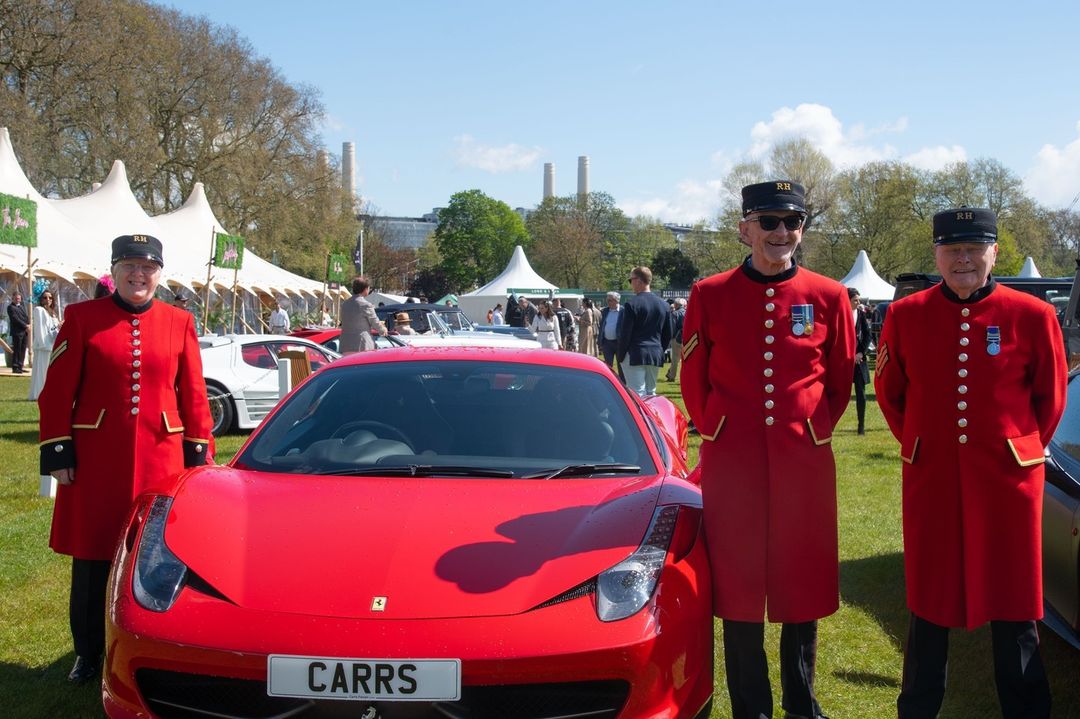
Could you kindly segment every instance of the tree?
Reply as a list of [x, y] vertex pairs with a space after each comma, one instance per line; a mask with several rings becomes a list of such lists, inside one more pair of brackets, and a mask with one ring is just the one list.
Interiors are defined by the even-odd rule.
[[531, 261], [539, 274], [561, 287], [582, 288], [594, 288], [599, 286], [603, 248], [603, 242], [599, 229], [591, 225], [587, 216], [575, 196], [545, 198], [539, 207], [531, 214], [525, 225], [532, 239]]
[[775, 178], [795, 181], [803, 185], [806, 191], [805, 200], [808, 213], [805, 229], [809, 230], [818, 219], [829, 211], [835, 202], [834, 169], [829, 158], [804, 138], [797, 138], [780, 143], [774, 147], [770, 155], [769, 166]]
[[827, 220], [817, 227], [817, 232], [807, 236], [802, 246], [806, 254], [806, 263], [817, 271], [836, 277], [842, 277], [851, 267], [859, 250], [865, 250], [879, 275], [890, 276], [915, 269], [927, 269], [932, 260], [927, 251], [930, 235], [929, 222], [919, 217], [912, 209], [920, 190], [921, 175], [911, 166], [897, 162], [874, 162], [840, 173], [835, 180], [835, 205]]
[[432, 302], [452, 292], [453, 290], [450, 280], [439, 267], [420, 270], [408, 289], [408, 295], [415, 297], [425, 297]]
[[457, 193], [452, 196], [447, 207], [440, 211], [438, 225], [435, 231], [435, 240], [442, 258], [440, 267], [454, 289], [462, 290], [485, 284], [503, 270], [517, 245], [529, 248], [530, 238], [520, 217], [506, 203], [492, 199], [479, 190], [474, 189]]
[[115, 159], [123, 159], [134, 195], [151, 215], [177, 209], [200, 181], [220, 221], [265, 256], [277, 253], [284, 267], [321, 279], [326, 251], [350, 246], [357, 230], [349, 199], [344, 197], [331, 164], [318, 161], [318, 129], [324, 112], [316, 89], [292, 85], [232, 29], [139, 0], [0, 0], [0, 115], [18, 140], [22, 164], [32, 183], [46, 195], [78, 196], [105, 177]]
[[657, 276], [664, 278], [667, 287], [684, 289], [690, 287], [698, 275], [697, 268], [689, 257], [677, 248], [663, 248], [657, 252], [652, 261], [650, 267], [654, 274], [654, 281]]

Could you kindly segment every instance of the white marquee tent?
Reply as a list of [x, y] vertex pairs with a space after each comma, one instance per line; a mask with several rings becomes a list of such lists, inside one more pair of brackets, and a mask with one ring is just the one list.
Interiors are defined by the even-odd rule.
[[[459, 308], [475, 322], [482, 323], [488, 310], [493, 308], [497, 303], [505, 304], [511, 290], [527, 290], [519, 294], [534, 298], [546, 298], [560, 288], [546, 280], [533, 270], [524, 252], [520, 245], [515, 247], [511, 258], [502, 273], [485, 285], [468, 293], [459, 295]], [[580, 300], [583, 296], [579, 294], [559, 294], [560, 299]]]
[[1023, 267], [1017, 275], [1017, 277], [1037, 278], [1042, 277], [1034, 262], [1032, 257], [1028, 256], [1025, 260]]
[[[163, 282], [174, 288], [201, 290], [206, 285], [212, 233], [227, 231], [216, 218], [207, 200], [201, 183], [197, 183], [183, 206], [168, 214], [148, 216], [131, 192], [123, 162], [116, 160], [105, 182], [86, 195], [67, 199], [45, 198], [32, 185], [17, 161], [7, 128], [0, 128], [0, 192], [37, 202], [38, 246], [32, 250], [34, 276], [61, 279], [73, 283], [77, 280], [94, 280], [109, 270], [111, 240], [121, 234], [147, 233], [162, 241], [165, 263]], [[314, 298], [322, 294], [322, 283], [299, 276], [277, 267], [246, 249], [243, 266], [238, 275], [238, 286], [254, 294], [285, 295]], [[18, 246], [0, 245], [0, 273], [26, 274], [26, 249]], [[214, 267], [211, 277], [211, 288], [216, 294], [230, 290], [233, 284], [233, 271]]]
[[840, 281], [844, 286], [858, 290], [862, 298], [871, 301], [892, 300], [896, 288], [887, 282], [878, 275], [872, 266], [865, 250], [860, 250], [852, 267], [848, 274]]

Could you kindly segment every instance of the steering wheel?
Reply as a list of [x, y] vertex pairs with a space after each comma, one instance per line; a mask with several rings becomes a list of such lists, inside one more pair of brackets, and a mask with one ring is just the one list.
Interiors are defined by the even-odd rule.
[[331, 435], [330, 439], [342, 438], [359, 429], [370, 429], [379, 437], [385, 439], [396, 439], [407, 445], [411, 451], [415, 454], [415, 443], [399, 429], [383, 422], [372, 420], [357, 420], [345, 424], [340, 427]]

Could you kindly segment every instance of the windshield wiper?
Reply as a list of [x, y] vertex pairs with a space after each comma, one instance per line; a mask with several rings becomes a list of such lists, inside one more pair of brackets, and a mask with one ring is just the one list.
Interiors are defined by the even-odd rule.
[[371, 476], [403, 476], [422, 477], [445, 476], [470, 476], [479, 477], [510, 478], [514, 476], [512, 471], [479, 467], [451, 465], [423, 465], [412, 464], [408, 465], [376, 466], [336, 469], [316, 472], [313, 474], [328, 475]]
[[640, 466], [620, 463], [600, 464], [574, 464], [533, 474], [523, 475], [523, 478], [532, 478], [549, 479], [563, 477], [584, 477], [598, 474], [621, 473], [640, 473]]

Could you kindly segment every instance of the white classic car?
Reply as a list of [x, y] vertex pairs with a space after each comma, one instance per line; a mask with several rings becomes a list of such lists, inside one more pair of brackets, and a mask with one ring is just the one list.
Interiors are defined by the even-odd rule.
[[287, 350], [298, 350], [306, 353], [314, 371], [338, 358], [338, 354], [305, 339], [275, 335], [225, 335], [199, 337], [204, 374], [213, 422], [213, 435], [220, 435], [232, 429], [253, 429], [279, 401], [278, 354]]

